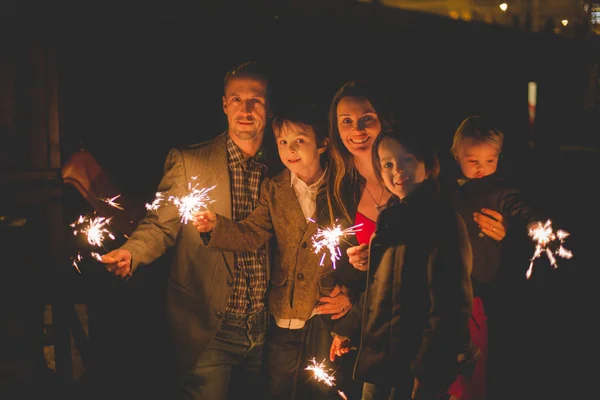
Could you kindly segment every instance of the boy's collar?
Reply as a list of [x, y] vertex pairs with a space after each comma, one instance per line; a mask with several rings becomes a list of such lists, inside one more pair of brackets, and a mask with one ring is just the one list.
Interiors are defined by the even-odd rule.
[[[307, 185], [307, 187], [319, 187], [323, 182], [325, 178], [327, 172], [327, 168], [326, 167], [322, 174], [319, 178], [315, 183], [311, 185]], [[293, 186], [296, 181], [297, 180], [301, 180], [294, 172], [290, 171], [290, 186]]]

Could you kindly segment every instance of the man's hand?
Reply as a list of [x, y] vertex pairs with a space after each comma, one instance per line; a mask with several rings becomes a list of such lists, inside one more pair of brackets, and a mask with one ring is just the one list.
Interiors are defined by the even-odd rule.
[[367, 244], [359, 244], [361, 245], [351, 247], [347, 249], [347, 253], [349, 261], [355, 268], [362, 271], [366, 271], [368, 268], [368, 254], [369, 248]]
[[341, 356], [347, 353], [351, 350], [350, 345], [350, 339], [335, 335], [332, 344], [330, 348], [330, 360], [333, 362], [336, 356]]
[[216, 221], [216, 215], [214, 212], [206, 211], [200, 211], [195, 214], [195, 219], [193, 222], [193, 224], [196, 228], [198, 232], [202, 233], [211, 232], [214, 228]]
[[123, 277], [131, 276], [131, 262], [132, 256], [130, 250], [120, 249], [116, 249], [102, 256], [101, 261], [102, 263], [107, 264], [106, 269], [110, 272], [117, 276], [125, 278]]
[[341, 285], [336, 285], [332, 290], [327, 297], [321, 297], [319, 300], [320, 303], [324, 303], [316, 307], [316, 311], [320, 314], [333, 314], [331, 318], [333, 320], [338, 319], [344, 316], [352, 306], [352, 304], [349, 298], [342, 289]]
[[483, 233], [488, 236], [497, 241], [501, 241], [505, 237], [506, 233], [502, 214], [494, 210], [483, 208], [478, 212], [473, 212], [473, 219], [478, 226], [481, 230], [480, 237]]

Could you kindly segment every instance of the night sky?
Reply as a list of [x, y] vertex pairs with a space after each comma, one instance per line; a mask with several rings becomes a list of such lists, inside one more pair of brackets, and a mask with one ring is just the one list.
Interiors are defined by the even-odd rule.
[[[384, 17], [373, 16], [364, 10], [355, 13], [270, 10], [242, 10], [229, 14], [197, 8], [188, 9], [189, 13], [148, 11], [128, 18], [126, 12], [100, 16], [92, 14], [77, 18], [64, 16], [47, 32], [58, 52], [61, 99], [61, 129], [64, 159], [80, 144], [91, 151], [125, 191], [125, 185], [137, 194], [152, 192], [169, 147], [195, 143], [214, 137], [225, 128], [225, 117], [221, 109], [222, 79], [231, 66], [250, 59], [260, 60], [271, 65], [278, 76], [278, 92], [287, 98], [302, 97], [327, 108], [336, 89], [347, 79], [364, 78], [383, 81], [397, 102], [399, 116], [412, 118], [419, 129], [441, 150], [448, 148], [454, 130], [465, 116], [476, 113], [494, 114], [507, 130], [507, 150], [522, 148], [527, 139], [527, 81], [539, 81], [538, 108], [538, 142], [554, 144], [561, 141], [585, 141], [581, 128], [567, 135], [563, 127], [573, 128], [582, 84], [576, 73], [581, 69], [577, 51], [558, 40], [548, 41], [513, 30], [394, 10], [387, 11]], [[573, 61], [564, 61], [573, 54]]]

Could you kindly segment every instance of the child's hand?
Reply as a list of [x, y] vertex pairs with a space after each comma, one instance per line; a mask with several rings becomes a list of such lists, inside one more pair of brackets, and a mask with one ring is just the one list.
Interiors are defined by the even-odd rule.
[[347, 353], [351, 350], [350, 345], [350, 339], [336, 335], [335, 334], [330, 349], [330, 360], [333, 362], [336, 356], [341, 356]]
[[195, 219], [193, 222], [193, 224], [196, 228], [198, 232], [202, 233], [209, 232], [213, 230], [216, 222], [216, 215], [214, 212], [206, 211], [200, 211], [195, 214]]
[[367, 244], [359, 244], [361, 245], [351, 247], [347, 249], [347, 253], [350, 263], [357, 269], [365, 272], [368, 268], [368, 251], [369, 249]]
[[497, 211], [485, 208], [481, 208], [481, 212], [473, 212], [473, 219], [478, 226], [481, 230], [480, 236], [483, 237], [482, 234], [486, 235], [497, 241], [501, 241], [505, 237], [506, 233], [502, 214], [498, 213]]

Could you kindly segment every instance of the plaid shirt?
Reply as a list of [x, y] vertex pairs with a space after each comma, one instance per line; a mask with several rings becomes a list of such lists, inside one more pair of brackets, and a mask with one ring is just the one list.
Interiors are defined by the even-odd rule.
[[[255, 251], [234, 252], [235, 272], [233, 292], [228, 302], [226, 312], [238, 314], [246, 314], [266, 310], [265, 302], [267, 286], [266, 255], [266, 249], [264, 245]], [[232, 218], [237, 221], [245, 219], [254, 209], [258, 203], [260, 185], [267, 169], [265, 165], [255, 161], [256, 156], [246, 161], [241, 151], [234, 143], [231, 137], [227, 135], [228, 166], [231, 180], [232, 208]]]

